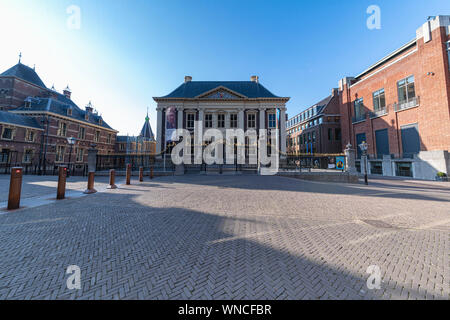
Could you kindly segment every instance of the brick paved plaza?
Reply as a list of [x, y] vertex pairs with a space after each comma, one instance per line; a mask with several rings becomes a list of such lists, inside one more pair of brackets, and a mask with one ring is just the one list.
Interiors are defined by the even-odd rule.
[[[390, 180], [372, 180], [370, 186], [310, 182], [281, 177], [243, 176], [189, 176], [163, 177], [141, 183], [134, 178], [131, 186], [120, 185], [120, 189], [107, 191], [100, 188], [98, 194], [77, 197], [11, 212], [0, 211], [0, 299], [449, 299], [450, 265], [450, 189], [447, 183]], [[23, 196], [34, 197], [41, 193], [54, 194], [55, 177], [25, 177]], [[69, 290], [66, 286], [68, 265], [78, 265], [81, 269], [82, 290]], [[371, 265], [379, 265], [382, 276], [381, 289], [369, 290], [366, 284], [369, 275], [365, 270]], [[86, 183], [80, 178], [70, 178], [72, 190], [83, 190]], [[1, 201], [5, 201], [8, 179], [4, 176], [0, 177]]]

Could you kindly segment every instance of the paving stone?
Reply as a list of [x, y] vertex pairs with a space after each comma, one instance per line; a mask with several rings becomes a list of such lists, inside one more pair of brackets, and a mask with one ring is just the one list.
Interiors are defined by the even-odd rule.
[[[0, 299], [370, 299], [450, 299], [449, 280], [450, 225], [449, 214], [450, 189], [441, 183], [373, 179], [369, 186], [310, 182], [281, 177], [239, 176], [188, 176], [164, 177], [141, 183], [133, 180], [132, 185], [80, 198], [75, 198], [0, 215]], [[46, 177], [27, 177], [25, 194], [28, 198], [43, 190], [50, 191], [55, 181]], [[68, 265], [78, 265], [81, 270], [82, 290], [69, 290], [66, 286]], [[370, 265], [378, 265], [382, 275], [381, 290], [368, 290], [366, 283], [369, 276], [366, 271]], [[85, 186], [81, 180], [71, 186], [76, 189]], [[0, 192], [4, 187], [4, 178], [0, 178]]]

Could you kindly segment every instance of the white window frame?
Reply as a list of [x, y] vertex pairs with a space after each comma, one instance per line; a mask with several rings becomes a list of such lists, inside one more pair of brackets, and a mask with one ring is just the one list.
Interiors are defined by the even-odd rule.
[[221, 113], [220, 113], [218, 114], [217, 115], [217, 124], [218, 128], [225, 128], [226, 124], [226, 119], [225, 114]]
[[[14, 139], [15, 133], [15, 128], [13, 127], [8, 126], [4, 126], [2, 130], [2, 134], [1, 137], [3, 140], [7, 140], [10, 141]], [[11, 130], [11, 137], [9, 138], [5, 138], [4, 136], [5, 132], [7, 129]]]
[[238, 126], [238, 114], [234, 113], [233, 113], [231, 114], [230, 115], [230, 128], [237, 128]]
[[57, 136], [59, 136], [63, 137], [67, 136], [67, 132], [68, 126], [67, 122], [59, 120], [58, 123]]
[[[76, 162], [80, 163], [84, 161], [84, 149], [82, 148], [77, 148], [76, 151]], [[81, 161], [80, 158], [80, 154], [81, 156]], [[81, 150], [81, 155], [80, 153]]]
[[[36, 137], [36, 134], [34, 130], [28, 129], [27, 128], [26, 133], [25, 140], [28, 142], [34, 142]], [[32, 134], [33, 134], [33, 138], [31, 139], [29, 139], [29, 135]]]
[[[78, 135], [78, 139], [81, 140], [85, 140], [86, 134], [86, 128], [82, 126], [79, 126]], [[82, 133], [84, 134], [81, 134]]]
[[[4, 149], [0, 149], [0, 163], [4, 164], [9, 162], [11, 155], [12, 150], [11, 149], [3, 148]], [[6, 151], [8, 152], [3, 152]], [[5, 156], [6, 154], [6, 158]]]
[[[247, 116], [247, 128], [252, 129], [256, 129], [256, 113], [248, 113]], [[253, 119], [250, 119], [250, 117], [253, 117]], [[253, 124], [253, 125], [250, 124], [254, 123]]]
[[[32, 149], [25, 149], [23, 155], [22, 161], [23, 163], [27, 163], [27, 164], [31, 163], [33, 158], [34, 152], [34, 150]], [[29, 152], [31, 153], [26, 153]]]
[[[268, 129], [276, 129], [276, 114], [275, 112], [272, 112], [268, 113]], [[273, 124], [274, 122], [274, 127], [272, 124], [271, 126], [271, 122]], [[271, 116], [273, 116], [273, 119], [271, 119]]]
[[[373, 92], [372, 96], [373, 98], [373, 105], [374, 111], [378, 111], [383, 110], [386, 108], [386, 98], [385, 89], [383, 88]], [[382, 107], [381, 104], [381, 96], [384, 96], [384, 104]], [[375, 101], [378, 101], [378, 108], [375, 108]]]
[[208, 113], [206, 114], [205, 115], [205, 128], [212, 128], [213, 126], [213, 114], [209, 113]]
[[[186, 129], [194, 129], [195, 123], [196, 114], [192, 112], [188, 112], [187, 114], [186, 112]], [[192, 126], [190, 125], [191, 123], [192, 125]], [[190, 119], [191, 118], [193, 119]]]
[[[417, 97], [416, 88], [415, 77], [414, 75], [410, 75], [410, 76], [404, 78], [398, 81], [397, 82], [397, 92], [399, 103], [400, 104], [407, 103], [411, 101]], [[401, 102], [399, 94], [399, 90], [401, 87], [405, 87], [406, 91], [406, 100]], [[414, 97], [409, 98], [408, 95], [408, 85], [412, 83], [414, 87]], [[413, 78], [413, 80], [412, 82], [408, 82], [409, 78]], [[405, 81], [405, 83], [401, 85], [399, 83], [403, 81]]]
[[[62, 145], [58, 145], [57, 147], [56, 145], [55, 159], [55, 163], [60, 163], [64, 162], [65, 150], [66, 147]], [[62, 151], [62, 153], [60, 152], [57, 151]]]

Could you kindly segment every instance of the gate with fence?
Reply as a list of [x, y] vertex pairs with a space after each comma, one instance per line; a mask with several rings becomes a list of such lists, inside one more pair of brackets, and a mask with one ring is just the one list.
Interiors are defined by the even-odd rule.
[[152, 167], [154, 171], [171, 172], [175, 172], [175, 166], [169, 157], [166, 159], [157, 157], [153, 154], [148, 153], [144, 154], [119, 154], [97, 155], [96, 162], [96, 171], [106, 171], [112, 169], [119, 170], [126, 170], [126, 166], [130, 163], [132, 170], [138, 170], [141, 166], [145, 170], [150, 170]]
[[[106, 155], [97, 155], [96, 162], [96, 171], [107, 171], [111, 169], [120, 170], [126, 170], [126, 166], [130, 164], [133, 171], [137, 171], [141, 166], [146, 171], [152, 169], [157, 172], [176, 172], [176, 167], [169, 155], [162, 155], [158, 157], [153, 154], [110, 154]], [[339, 159], [344, 158], [344, 154], [299, 154], [297, 155], [287, 155], [285, 159], [280, 160], [279, 165], [279, 169], [283, 171], [299, 170], [303, 169], [328, 170], [345, 171], [345, 162], [343, 167], [338, 166]], [[195, 173], [203, 173], [216, 172], [220, 173], [231, 172], [254, 173], [258, 172], [258, 164], [236, 164], [207, 164], [204, 162], [201, 164], [195, 164], [192, 160], [192, 164], [184, 164], [184, 174]]]
[[87, 174], [87, 165], [83, 163], [55, 162], [42, 158], [35, 154], [26, 152], [22, 152], [7, 150], [9, 151], [0, 153], [0, 174], [8, 174], [11, 172], [11, 168], [18, 167], [23, 167], [23, 174], [30, 175], [58, 175], [58, 166], [65, 166], [68, 168], [71, 175], [83, 176]]

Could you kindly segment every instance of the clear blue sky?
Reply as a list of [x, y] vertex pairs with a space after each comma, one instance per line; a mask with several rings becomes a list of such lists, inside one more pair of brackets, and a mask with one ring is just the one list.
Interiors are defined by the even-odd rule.
[[[292, 98], [288, 105], [288, 114], [292, 116], [327, 96], [342, 77], [356, 75], [378, 60], [415, 37], [415, 30], [424, 23], [429, 15], [450, 14], [450, 0], [375, 0], [319, 1], [193, 0], [189, 1], [153, 0], [68, 0], [0, 0], [0, 28], [3, 32], [0, 54], [0, 70], [5, 70], [17, 62], [19, 50], [23, 52], [23, 63], [32, 66], [36, 63], [36, 70], [49, 88], [53, 83], [60, 92], [68, 83], [73, 91], [73, 100], [82, 108], [90, 99], [109, 124], [124, 134], [137, 134], [143, 123], [147, 107], [150, 107], [151, 126], [156, 130], [156, 106], [151, 97], [166, 95], [182, 83], [185, 75], [191, 75], [196, 80], [249, 80], [251, 75], [259, 75], [261, 83], [275, 94]], [[370, 30], [366, 27], [367, 7], [374, 4], [381, 8], [381, 30]], [[72, 4], [81, 8], [81, 30], [71, 30], [65, 25], [69, 16], [65, 10]]]

